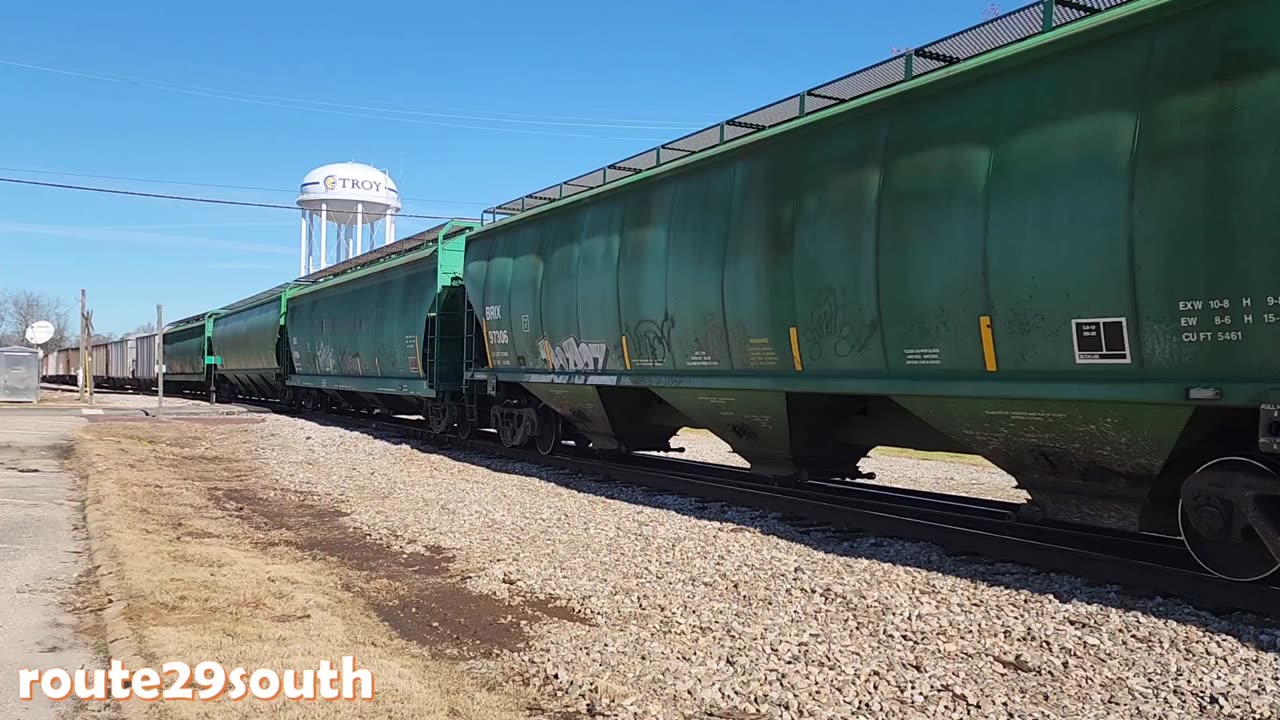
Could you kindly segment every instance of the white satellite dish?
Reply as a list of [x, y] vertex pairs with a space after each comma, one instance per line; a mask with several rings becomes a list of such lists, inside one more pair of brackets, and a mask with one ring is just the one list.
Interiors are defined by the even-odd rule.
[[47, 321], [38, 321], [28, 326], [25, 332], [25, 337], [28, 342], [34, 345], [40, 345], [48, 341], [53, 337], [55, 330], [53, 324]]

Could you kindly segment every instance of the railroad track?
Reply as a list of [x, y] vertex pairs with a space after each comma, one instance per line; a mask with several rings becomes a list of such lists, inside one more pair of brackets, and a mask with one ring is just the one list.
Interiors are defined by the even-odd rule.
[[854, 482], [812, 482], [799, 486], [775, 484], [737, 468], [641, 455], [606, 460], [567, 444], [561, 453], [547, 457], [534, 450], [504, 447], [493, 433], [478, 431], [469, 440], [433, 434], [422, 423], [404, 419], [376, 419], [360, 415], [305, 412], [300, 416], [352, 423], [442, 445], [467, 449], [654, 489], [778, 513], [831, 528], [934, 543], [949, 551], [973, 554], [988, 560], [1021, 563], [1037, 570], [1070, 573], [1095, 582], [1115, 584], [1131, 595], [1175, 596], [1199, 608], [1217, 613], [1249, 611], [1280, 622], [1280, 584], [1231, 582], [1203, 571], [1179, 538], [1107, 530], [1070, 524], [1021, 521], [1018, 504]]
[[1280, 622], [1280, 584], [1231, 582], [1203, 571], [1179, 538], [1117, 531], [1060, 523], [1021, 521], [1019, 504], [855, 482], [814, 481], [801, 485], [778, 485], [739, 468], [643, 455], [606, 459], [567, 443], [557, 455], [545, 456], [532, 449], [508, 448], [492, 432], [479, 430], [469, 439], [431, 433], [424, 422], [401, 418], [376, 418], [362, 413], [302, 411], [282, 408], [277, 403], [237, 401], [304, 419], [363, 427], [443, 446], [465, 449], [683, 495], [779, 513], [792, 519], [829, 528], [934, 543], [949, 551], [980, 556], [983, 560], [1020, 563], [1037, 570], [1070, 573], [1095, 582], [1115, 584], [1128, 594], [1173, 596], [1211, 612], [1252, 612]]

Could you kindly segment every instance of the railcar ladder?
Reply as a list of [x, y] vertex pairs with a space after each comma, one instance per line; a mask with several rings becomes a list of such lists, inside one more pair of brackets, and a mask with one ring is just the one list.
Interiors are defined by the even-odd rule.
[[429, 384], [439, 397], [443, 389], [442, 385], [447, 381], [447, 373], [444, 367], [448, 362], [447, 341], [452, 334], [449, 324], [449, 314], [447, 306], [447, 289], [441, 288], [437, 295], [435, 304], [428, 316], [428, 337], [425, 343], [425, 374]]
[[466, 331], [464, 325], [466, 318], [464, 289], [459, 285], [451, 285], [442, 288], [438, 294], [434, 313], [429, 320], [431, 335], [426, 344], [426, 359], [427, 377], [433, 389], [439, 394], [446, 392], [463, 390], [465, 386], [465, 356], [460, 358], [459, 354], [465, 354], [467, 342]]
[[476, 339], [475, 335], [476, 321], [474, 309], [471, 304], [466, 298], [464, 293], [463, 303], [464, 307], [463, 364], [463, 390], [464, 420], [474, 422], [477, 418], [477, 403], [474, 380], [470, 378], [475, 368]]
[[439, 310], [442, 300], [441, 296], [437, 295], [435, 307], [428, 311], [427, 328], [427, 336], [424, 349], [425, 353], [423, 373], [430, 388], [438, 393], [440, 384], [439, 369], [439, 359], [441, 352], [441, 320]]

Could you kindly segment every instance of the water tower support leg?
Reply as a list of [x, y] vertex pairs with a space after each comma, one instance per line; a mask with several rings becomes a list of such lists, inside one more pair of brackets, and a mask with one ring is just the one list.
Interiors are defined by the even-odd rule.
[[359, 255], [363, 253], [363, 204], [358, 202], [356, 214], [356, 247], [355, 254]]
[[304, 210], [300, 217], [300, 268], [299, 277], [304, 276], [308, 274], [309, 255], [307, 243], [307, 225]]
[[392, 243], [393, 241], [394, 226], [391, 212], [388, 210], [385, 214], [384, 231], [385, 229], [384, 246]]
[[322, 202], [321, 209], [320, 251], [320, 270], [327, 268], [327, 204]]

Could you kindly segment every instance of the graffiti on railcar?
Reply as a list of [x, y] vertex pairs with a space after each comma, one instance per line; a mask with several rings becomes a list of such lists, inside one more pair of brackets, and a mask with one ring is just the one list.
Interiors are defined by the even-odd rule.
[[322, 343], [317, 354], [317, 369], [326, 374], [330, 374], [350, 376], [360, 376], [364, 375], [363, 358], [359, 352], [343, 352], [331, 345]]
[[634, 341], [629, 349], [632, 365], [639, 367], [656, 367], [664, 365], [672, 352], [672, 335], [675, 325], [674, 319], [669, 313], [665, 313], [660, 321], [648, 319], [637, 322], [631, 335]]
[[1192, 360], [1196, 351], [1194, 346], [1183, 342], [1181, 336], [1181, 328], [1174, 325], [1156, 321], [1143, 321], [1139, 335], [1143, 362], [1150, 368], [1172, 369]]
[[723, 359], [729, 357], [729, 350], [727, 340], [727, 331], [722, 317], [713, 313], [707, 313], [703, 319], [703, 326], [700, 333], [691, 338], [689, 345], [689, 352], [685, 362], [688, 367], [719, 367]]
[[852, 324], [848, 321], [846, 292], [842, 290], [838, 291], [828, 288], [823, 291], [816, 306], [810, 311], [808, 321], [803, 330], [806, 343], [806, 351], [813, 360], [821, 360], [829, 350], [837, 357], [842, 358], [849, 356], [853, 352], [852, 335]]
[[340, 357], [340, 362], [341, 374], [352, 376], [364, 376], [362, 357], [359, 353], [343, 353]]
[[538, 342], [539, 354], [542, 362], [556, 371], [599, 371], [605, 369], [608, 357], [608, 343], [581, 341], [572, 335], [558, 344], [553, 346], [545, 336]]
[[332, 373], [336, 364], [336, 352], [332, 345], [322, 341], [318, 345], [315, 355], [316, 368], [317, 372], [328, 373]]

